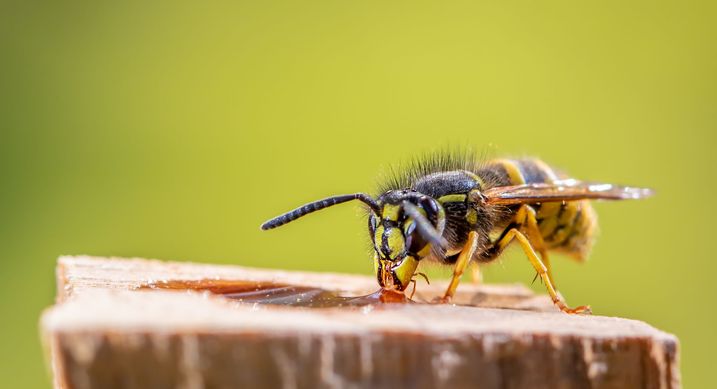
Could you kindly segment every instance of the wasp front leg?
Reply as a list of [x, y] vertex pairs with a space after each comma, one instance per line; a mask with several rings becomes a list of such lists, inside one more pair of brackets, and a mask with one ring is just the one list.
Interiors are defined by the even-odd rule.
[[475, 230], [469, 233], [465, 244], [459, 255], [458, 259], [455, 264], [452, 278], [444, 295], [440, 301], [445, 303], [450, 301], [454, 295], [461, 278], [471, 259], [477, 250], [478, 242], [478, 234]]
[[472, 261], [470, 265], [471, 267], [471, 280], [474, 285], [477, 285], [482, 283], [483, 279], [483, 275], [481, 271], [480, 266], [477, 261]]

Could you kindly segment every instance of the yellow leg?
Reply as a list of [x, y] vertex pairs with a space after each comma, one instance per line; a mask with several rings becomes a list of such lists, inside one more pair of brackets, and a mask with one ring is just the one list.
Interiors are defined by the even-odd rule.
[[527, 237], [521, 232], [513, 228], [497, 243], [498, 249], [500, 252], [511, 243], [513, 239], [517, 239], [531, 263], [543, 281], [552, 300], [563, 312], [570, 313], [589, 313], [591, 309], [587, 306], [580, 306], [574, 309], [567, 306], [557, 293], [548, 274], [547, 268], [536, 253]]
[[557, 287], [553, 277], [550, 262], [540, 230], [537, 222], [535, 210], [531, 207], [524, 205], [519, 212], [519, 215], [522, 211], [523, 220], [521, 224], [525, 225], [528, 236], [532, 245], [539, 254], [547, 270], [547, 275], [556, 291]]
[[483, 279], [482, 273], [481, 272], [480, 265], [476, 262], [471, 262], [471, 279], [473, 284], [478, 284], [482, 283]]
[[477, 232], [471, 231], [455, 265], [453, 275], [448, 287], [443, 297], [443, 302], [449, 302], [455, 293], [461, 277], [467, 267], [470, 260], [473, 256], [477, 248], [478, 238]]

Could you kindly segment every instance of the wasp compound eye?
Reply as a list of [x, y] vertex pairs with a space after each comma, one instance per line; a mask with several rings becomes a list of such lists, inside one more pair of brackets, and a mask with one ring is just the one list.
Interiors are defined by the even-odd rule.
[[377, 225], [377, 221], [375, 216], [372, 213], [368, 218], [368, 228], [371, 236], [373, 237], [375, 233]]
[[439, 213], [439, 206], [437, 202], [433, 199], [428, 197], [423, 197], [419, 202], [419, 206], [424, 210], [429, 221], [435, 225], [437, 221]]

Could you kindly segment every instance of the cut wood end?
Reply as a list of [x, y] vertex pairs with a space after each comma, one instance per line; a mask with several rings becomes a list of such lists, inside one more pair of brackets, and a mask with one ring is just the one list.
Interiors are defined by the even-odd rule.
[[[183, 387], [436, 387], [508, 387], [680, 388], [677, 338], [638, 321], [609, 317], [568, 315], [555, 311], [546, 296], [535, 296], [525, 286], [467, 285], [458, 298], [461, 303], [523, 308], [519, 310], [466, 306], [419, 304], [397, 304], [342, 308], [302, 308], [241, 303], [207, 291], [207, 284], [320, 287], [350, 294], [367, 294], [377, 289], [372, 277], [260, 270], [241, 267], [82, 257], [62, 257], [58, 265], [58, 304], [45, 312], [40, 323], [51, 350], [56, 388]], [[432, 285], [418, 290], [428, 299], [443, 292], [444, 285]], [[180, 293], [164, 290], [167, 285], [191, 287]]]
[[[63, 256], [58, 259], [57, 279], [58, 288], [57, 301], [61, 302], [70, 297], [99, 289], [124, 290], [157, 289], [205, 290], [212, 288], [260, 289], [275, 286], [290, 286], [304, 288], [319, 288], [348, 296], [358, 296], [373, 293], [379, 288], [374, 277], [343, 274], [259, 269], [230, 265], [214, 265], [141, 259], [107, 258], [84, 256]], [[459, 289], [453, 301], [458, 304], [486, 307], [547, 311], [557, 311], [550, 300], [543, 296], [537, 296], [528, 288], [521, 284], [504, 285], [464, 283]], [[414, 299], [418, 301], [430, 301], [442, 295], [448, 283], [439, 281], [429, 284], [419, 284]]]

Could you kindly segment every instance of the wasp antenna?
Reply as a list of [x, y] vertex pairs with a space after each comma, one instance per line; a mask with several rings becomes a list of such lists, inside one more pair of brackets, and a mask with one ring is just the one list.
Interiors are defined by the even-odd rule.
[[375, 214], [380, 214], [380, 207], [376, 201], [368, 195], [363, 193], [351, 194], [334, 196], [313, 202], [302, 206], [291, 211], [276, 217], [268, 221], [261, 225], [261, 230], [269, 230], [281, 226], [308, 214], [331, 206], [354, 200], [358, 200], [368, 205]]
[[404, 210], [416, 223], [416, 228], [421, 235], [430, 242], [440, 247], [446, 247], [447, 243], [442, 236], [442, 232], [437, 230], [416, 206], [409, 202], [405, 201], [403, 203]]

